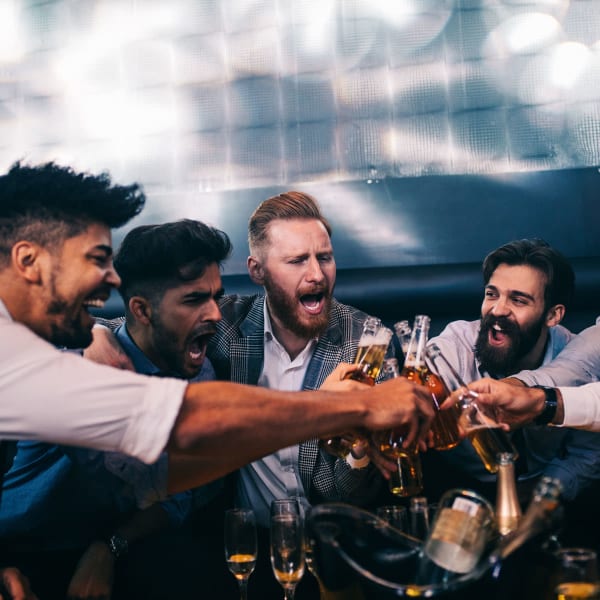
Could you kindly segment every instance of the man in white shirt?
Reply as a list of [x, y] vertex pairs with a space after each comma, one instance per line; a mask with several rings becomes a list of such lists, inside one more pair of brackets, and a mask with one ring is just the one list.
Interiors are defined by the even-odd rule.
[[[110, 228], [121, 226], [141, 211], [145, 199], [139, 186], [112, 186], [108, 175], [93, 176], [50, 164], [30, 168], [17, 163], [0, 180], [0, 388], [0, 436], [5, 439], [43, 439], [52, 443], [81, 445], [126, 453], [152, 463], [167, 446], [182, 462], [170, 475], [170, 492], [179, 491], [213, 479], [277, 449], [316, 435], [338, 434], [361, 425], [374, 430], [397, 424], [409, 424], [412, 436], [423, 436], [432, 418], [426, 391], [405, 381], [392, 381], [372, 391], [355, 390], [350, 383], [344, 395], [331, 392], [289, 393], [221, 382], [189, 384], [179, 380], [150, 378], [92, 363], [70, 353], [62, 353], [53, 346], [82, 347], [90, 343], [93, 320], [87, 309], [102, 306], [119, 280], [113, 267]], [[226, 443], [235, 436], [235, 445]]]

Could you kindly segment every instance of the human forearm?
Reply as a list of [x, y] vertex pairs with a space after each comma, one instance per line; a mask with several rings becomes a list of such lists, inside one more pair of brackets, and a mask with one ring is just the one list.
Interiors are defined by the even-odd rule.
[[[379, 429], [404, 424], [410, 428], [413, 437], [425, 433], [433, 416], [426, 390], [400, 378], [363, 391], [331, 392], [284, 392], [251, 386], [244, 386], [223, 382], [207, 382], [188, 386], [183, 406], [174, 428], [169, 448], [174, 454], [193, 455], [199, 457], [193, 485], [204, 483], [276, 450], [310, 438], [334, 435], [362, 426], [372, 429]], [[191, 473], [192, 458], [185, 471]]]

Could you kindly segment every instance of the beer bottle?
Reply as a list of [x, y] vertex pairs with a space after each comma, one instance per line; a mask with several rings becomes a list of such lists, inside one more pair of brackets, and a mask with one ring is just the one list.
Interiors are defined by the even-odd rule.
[[430, 324], [430, 317], [425, 315], [417, 315], [415, 318], [410, 340], [407, 350], [402, 375], [419, 384], [424, 385], [430, 389], [432, 401], [437, 413], [431, 425], [431, 431], [433, 435], [433, 448], [437, 450], [446, 450], [455, 447], [460, 441], [457, 423], [458, 417], [458, 409], [439, 411], [439, 407], [449, 393], [441, 378], [430, 369], [426, 362], [426, 349]]
[[402, 353], [404, 357], [406, 356], [411, 335], [411, 328], [409, 322], [405, 319], [394, 324], [394, 330], [398, 339]]
[[521, 508], [517, 495], [513, 453], [500, 453], [497, 458], [498, 467], [497, 478], [496, 513], [497, 526], [500, 534], [504, 536], [516, 529], [522, 514]]
[[[383, 363], [393, 332], [388, 328], [383, 326], [382, 322], [377, 317], [368, 317], [363, 324], [363, 330], [359, 340], [354, 362], [360, 368], [350, 373], [345, 377], [373, 386], [381, 370]], [[328, 453], [339, 458], [345, 458], [350, 453], [352, 444], [360, 440], [360, 436], [350, 433], [342, 437], [338, 436], [333, 438], [323, 439], [319, 442], [320, 447]]]
[[[397, 496], [404, 497], [412, 496], [421, 493], [423, 488], [421, 463], [417, 444], [413, 443], [407, 448], [402, 447], [407, 432], [406, 428], [397, 428], [391, 430], [376, 432], [372, 435], [372, 439], [381, 453], [396, 462], [397, 468], [391, 475], [388, 485], [391, 493]], [[383, 372], [386, 379], [394, 378], [400, 376], [399, 364], [396, 358], [384, 359]]]
[[511, 442], [509, 437], [495, 420], [483, 412], [477, 402], [477, 394], [468, 388], [459, 375], [442, 353], [438, 345], [432, 342], [427, 349], [427, 355], [435, 365], [438, 371], [448, 387], [452, 391], [459, 389], [464, 390], [457, 405], [460, 416], [459, 421], [461, 429], [466, 433], [468, 438], [488, 471], [495, 474], [498, 470], [497, 456], [501, 453], [512, 453], [515, 461], [518, 456], [518, 452]]
[[429, 519], [429, 508], [427, 498], [423, 496], [418, 496], [410, 499], [409, 509], [410, 533], [413, 537], [420, 540], [424, 540], [427, 535], [430, 526]]

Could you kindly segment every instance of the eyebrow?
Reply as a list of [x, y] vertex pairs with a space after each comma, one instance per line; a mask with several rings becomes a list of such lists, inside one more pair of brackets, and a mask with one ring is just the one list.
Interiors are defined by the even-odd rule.
[[103, 244], [98, 244], [100, 245], [95, 246], [93, 250], [91, 251], [100, 251], [104, 252], [107, 256], [108, 257], [112, 255], [113, 253], [113, 249], [111, 246]]
[[[535, 297], [528, 293], [518, 290], [510, 290], [508, 295], [513, 296], [520, 297], [528, 299], [535, 302]], [[493, 285], [489, 284], [485, 286], [485, 290], [492, 290], [498, 292], [498, 288]]]
[[212, 294], [210, 290], [202, 291], [192, 291], [184, 295], [182, 299], [207, 299], [213, 297], [219, 300], [225, 293], [225, 289], [222, 287], [213, 294]]

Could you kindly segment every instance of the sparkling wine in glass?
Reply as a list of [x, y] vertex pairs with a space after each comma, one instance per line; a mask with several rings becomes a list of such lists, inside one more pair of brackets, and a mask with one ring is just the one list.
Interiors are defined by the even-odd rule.
[[276, 505], [274, 501], [271, 512], [270, 535], [270, 551], [272, 567], [275, 577], [284, 590], [284, 600], [294, 600], [296, 586], [304, 574], [305, 562], [305, 553], [303, 523], [297, 502], [291, 502], [287, 505], [280, 502]]
[[251, 509], [236, 508], [225, 511], [224, 541], [225, 547], [225, 556], [228, 567], [238, 582], [241, 600], [247, 600], [247, 590], [248, 580], [255, 568], [257, 553], [257, 539], [255, 515]]

